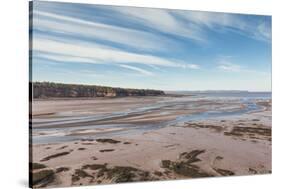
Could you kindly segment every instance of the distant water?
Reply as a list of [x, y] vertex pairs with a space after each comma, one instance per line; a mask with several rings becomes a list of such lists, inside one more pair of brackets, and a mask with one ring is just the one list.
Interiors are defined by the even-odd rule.
[[272, 95], [272, 93], [270, 92], [233, 92], [229, 92], [225, 91], [221, 92], [216, 92], [210, 91], [212, 92], [176, 92], [177, 94], [190, 95], [194, 95], [198, 97], [208, 97], [225, 98], [239, 98], [256, 99], [271, 99]]

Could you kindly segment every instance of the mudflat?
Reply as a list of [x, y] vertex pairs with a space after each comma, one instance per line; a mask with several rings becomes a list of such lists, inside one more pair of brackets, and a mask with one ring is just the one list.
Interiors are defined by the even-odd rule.
[[61, 187], [85, 184], [100, 184], [126, 182], [209, 177], [271, 173], [271, 99], [253, 99], [246, 101], [236, 98], [212, 98], [188, 96], [166, 96], [150, 97], [145, 97], [99, 98], [87, 99], [57, 99], [35, 100], [32, 105], [32, 149], [33, 175], [37, 178], [35, 186]]

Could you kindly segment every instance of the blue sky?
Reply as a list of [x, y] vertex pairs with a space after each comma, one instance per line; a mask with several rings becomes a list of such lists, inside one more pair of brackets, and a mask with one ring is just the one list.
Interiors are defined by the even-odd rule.
[[33, 81], [51, 81], [55, 82], [89, 84], [131, 88], [145, 88], [167, 90], [238, 90], [261, 91], [271, 91], [271, 17], [267, 16], [233, 14], [193, 11], [124, 7], [35, 1], [33, 5], [33, 38], [32, 42], [33, 50], [32, 58], [33, 62], [32, 67]]

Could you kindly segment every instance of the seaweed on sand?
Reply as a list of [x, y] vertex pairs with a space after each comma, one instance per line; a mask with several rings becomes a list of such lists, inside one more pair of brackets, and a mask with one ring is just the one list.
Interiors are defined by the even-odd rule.
[[46, 157], [39, 161], [43, 162], [41, 161], [47, 161], [51, 159], [66, 155], [67, 155], [71, 152], [62, 152], [52, 155]]
[[111, 152], [115, 150], [113, 149], [105, 149], [101, 150], [98, 151], [102, 152]]
[[121, 142], [113, 139], [96, 139], [97, 142], [103, 143], [107, 143], [116, 144]]
[[79, 151], [86, 150], [86, 148], [78, 148]]
[[88, 169], [97, 171], [96, 177], [99, 178], [108, 179], [106, 180], [111, 180], [111, 182], [119, 183], [124, 182], [142, 181], [153, 180], [157, 180], [153, 177], [152, 177], [148, 171], [141, 170], [133, 167], [126, 166], [122, 166], [108, 167], [107, 164], [91, 164], [87, 165], [84, 165], [82, 168], [83, 170]]
[[222, 169], [216, 168], [213, 169], [218, 173], [223, 176], [230, 176], [235, 175], [235, 173], [229, 170]]
[[60, 167], [56, 169], [56, 173], [65, 172], [70, 170], [70, 168], [66, 167]]
[[34, 170], [46, 168], [46, 165], [38, 163], [30, 163], [32, 168], [32, 170]]
[[38, 185], [38, 187], [43, 187], [54, 181], [55, 177], [55, 174], [53, 170], [43, 170], [33, 173], [32, 174], [32, 183], [33, 187], [34, 185]]
[[187, 128], [189, 127], [197, 129], [209, 129], [216, 132], [220, 132], [224, 130], [224, 127], [215, 125], [211, 125], [202, 123], [203, 124], [199, 123], [188, 123], [183, 127], [187, 127]]
[[75, 169], [75, 172], [72, 176], [72, 180], [71, 178], [72, 182], [75, 182], [80, 180], [80, 178], [88, 178], [86, 177], [90, 178], [94, 178], [95, 177], [91, 175], [84, 171], [85, 170], [79, 169]]
[[228, 136], [245, 137], [260, 139], [271, 139], [271, 128], [267, 128], [263, 127], [264, 128], [258, 127], [242, 127], [236, 126], [229, 132], [224, 132], [224, 135]]
[[179, 159], [176, 161], [166, 160], [162, 160], [162, 167], [171, 171], [172, 171], [177, 174], [180, 175], [192, 178], [207, 177], [209, 177], [214, 176], [201, 170], [198, 166], [193, 164], [193, 163], [201, 161], [197, 156], [206, 151], [204, 150], [194, 150], [190, 152], [184, 152], [179, 155]]

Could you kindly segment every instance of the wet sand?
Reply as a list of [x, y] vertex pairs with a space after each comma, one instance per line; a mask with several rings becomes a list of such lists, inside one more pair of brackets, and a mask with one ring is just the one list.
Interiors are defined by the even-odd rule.
[[[32, 159], [34, 163], [38, 163], [39, 169], [34, 165], [33, 173], [36, 179], [43, 174], [43, 179], [39, 178], [34, 183], [35, 187], [57, 187], [90, 184], [103, 184], [125, 182], [209, 177], [220, 176], [262, 174], [271, 173], [271, 100], [254, 100], [257, 107], [248, 111], [244, 111], [247, 105], [236, 99], [216, 99], [185, 97], [127, 97], [129, 98], [63, 100], [45, 100], [35, 101], [33, 105], [33, 133], [34, 139]], [[208, 116], [202, 113], [208, 111]], [[56, 140], [62, 138], [66, 140]]]

